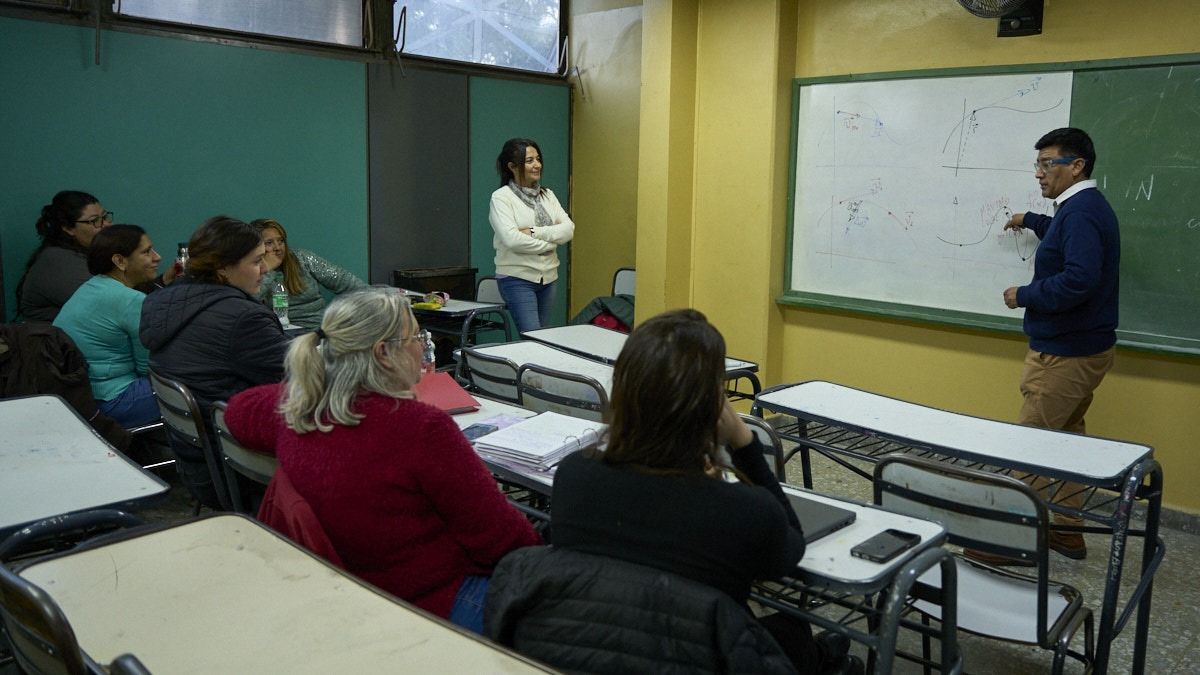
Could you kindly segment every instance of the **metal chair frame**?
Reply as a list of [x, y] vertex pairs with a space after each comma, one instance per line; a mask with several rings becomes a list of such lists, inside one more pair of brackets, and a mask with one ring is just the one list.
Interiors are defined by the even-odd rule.
[[[957, 556], [957, 594], [961, 598], [974, 592], [973, 583], [991, 579], [1031, 587], [1036, 596], [1035, 632], [1037, 645], [1054, 653], [1053, 673], [1061, 673], [1067, 655], [1090, 667], [1094, 661], [1093, 623], [1091, 610], [1083, 606], [1081, 594], [1073, 587], [1048, 580], [1048, 508], [1028, 484], [1009, 476], [958, 467], [922, 458], [893, 454], [882, 459], [874, 468], [874, 502], [890, 510], [942, 523], [947, 529], [949, 543], [989, 553], [1022, 559], [1034, 563], [1033, 576], [1013, 573]], [[1011, 640], [984, 632], [983, 627], [970, 625], [970, 616], [964, 617], [963, 602], [958, 602], [957, 621], [960, 630], [998, 639]], [[1056, 616], [1050, 616], [1048, 595], [1052, 588], [1068, 602]], [[1071, 651], [1070, 642], [1082, 624], [1085, 628], [1085, 652]], [[917, 601], [913, 606], [926, 620], [939, 617], [926, 602]], [[923, 655], [928, 673], [929, 637], [923, 636]], [[931, 581], [923, 576], [918, 585], [929, 589]]]
[[466, 346], [460, 350], [460, 368], [459, 379], [464, 382], [464, 386], [471, 391], [499, 400], [520, 405], [521, 399], [518, 378], [518, 366], [512, 361], [505, 358], [484, 354]]
[[158, 402], [164, 424], [188, 442], [202, 451], [220, 506], [226, 510], [231, 509], [230, 498], [217, 450], [211, 446], [210, 438], [207, 433], [207, 425], [199, 405], [187, 386], [180, 382], [165, 377], [150, 369], [149, 375], [153, 391]]
[[214, 426], [219, 440], [223, 471], [228, 485], [231, 504], [234, 510], [253, 517], [256, 512], [243, 496], [239, 484], [238, 476], [244, 477], [266, 488], [278, 467], [278, 461], [274, 456], [249, 449], [239, 443], [230, 431], [225, 421], [227, 405], [225, 401], [214, 403], [213, 418]]
[[[535, 364], [524, 364], [517, 370], [519, 405], [538, 412], [551, 411], [570, 416], [601, 422], [609, 407], [609, 398], [602, 385], [592, 377], [553, 369]], [[567, 388], [578, 388], [581, 394], [585, 394], [587, 398], [557, 393], [546, 386], [547, 379], [552, 382], [557, 380], [560, 385], [565, 383]]]

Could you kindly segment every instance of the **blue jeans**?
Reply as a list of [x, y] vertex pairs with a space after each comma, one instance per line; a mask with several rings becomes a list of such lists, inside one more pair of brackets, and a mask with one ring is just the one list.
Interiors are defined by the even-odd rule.
[[448, 619], [455, 624], [479, 634], [483, 634], [483, 615], [485, 598], [489, 583], [489, 577], [483, 576], [466, 576], [463, 581], [458, 591]]
[[550, 314], [554, 301], [554, 283], [541, 284], [510, 276], [497, 277], [500, 292], [506, 304], [508, 311], [515, 321], [519, 332], [534, 330], [546, 326], [549, 322]]
[[141, 377], [130, 384], [116, 397], [108, 401], [97, 401], [99, 411], [113, 419], [124, 428], [131, 428], [156, 422], [160, 420], [160, 411], [156, 401], [148, 377]]

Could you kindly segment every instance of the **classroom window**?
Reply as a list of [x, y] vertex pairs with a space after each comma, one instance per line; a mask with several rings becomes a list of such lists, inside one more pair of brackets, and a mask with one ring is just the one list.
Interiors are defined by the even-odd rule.
[[150, 19], [190, 25], [356, 47], [364, 46], [362, 0], [113, 0], [113, 13], [131, 17]]
[[560, 38], [560, 0], [409, 0], [396, 4], [394, 11], [394, 28], [400, 31], [401, 7], [405, 7], [406, 25], [397, 43], [404, 53], [457, 61], [546, 73], [559, 72]]

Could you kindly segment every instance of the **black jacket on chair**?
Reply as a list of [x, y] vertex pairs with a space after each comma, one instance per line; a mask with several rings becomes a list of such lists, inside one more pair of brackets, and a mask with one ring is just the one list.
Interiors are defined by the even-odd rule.
[[512, 552], [501, 561], [491, 577], [485, 607], [484, 634], [526, 656], [570, 673], [796, 673], [795, 669], [776, 642], [746, 609], [720, 590], [663, 571], [614, 559], [550, 547], [529, 547]]
[[112, 445], [123, 451], [129, 448], [132, 436], [114, 420], [100, 413], [92, 393], [86, 360], [70, 337], [59, 328], [49, 324], [35, 323], [0, 324], [0, 398], [44, 394], [55, 394], [60, 396]]

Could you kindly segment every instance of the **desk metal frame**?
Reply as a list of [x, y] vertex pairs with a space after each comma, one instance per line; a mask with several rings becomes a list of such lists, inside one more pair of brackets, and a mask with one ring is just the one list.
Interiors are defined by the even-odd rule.
[[[911, 454], [974, 469], [1021, 477], [1033, 472], [1051, 481], [1046, 489], [1051, 495], [1048, 509], [1098, 523], [1096, 527], [1084, 527], [1081, 531], [1111, 533], [1106, 582], [1097, 630], [1095, 673], [1107, 673], [1112, 640], [1122, 631], [1136, 608], [1138, 612], [1132, 670], [1137, 675], [1143, 674], [1149, 627], [1153, 577], [1165, 554], [1165, 545], [1158, 533], [1161, 508], [1163, 476], [1161, 466], [1149, 454], [1128, 466], [1120, 476], [1110, 481], [1083, 481], [1080, 475], [1066, 475], [1032, 465], [1017, 466], [1003, 459], [897, 436], [761, 400], [767, 396], [797, 385], [785, 384], [765, 390], [759, 395], [752, 412], [761, 417], [764, 410], [796, 417], [796, 423], [777, 428], [780, 436], [798, 445], [785, 459], [801, 454], [804, 486], [812, 488], [811, 450], [871, 480], [871, 474], [848, 462], [845, 457], [875, 463], [888, 454], [899, 453]], [[1138, 583], [1118, 617], [1117, 610], [1128, 535], [1144, 537], [1141, 571]], [[1083, 484], [1084, 506], [1079, 511], [1054, 503], [1059, 492], [1070, 483]], [[1146, 500], [1146, 526], [1144, 530], [1131, 529], [1129, 521], [1136, 499]], [[1009, 423], [985, 420], [1000, 425]]]
[[503, 304], [456, 300], [452, 299], [442, 308], [437, 310], [413, 309], [414, 313], [421, 322], [421, 327], [435, 334], [457, 338], [459, 347], [468, 347], [474, 344], [473, 337], [480, 332], [492, 330], [504, 331], [506, 341], [514, 340], [515, 330], [511, 319]]

